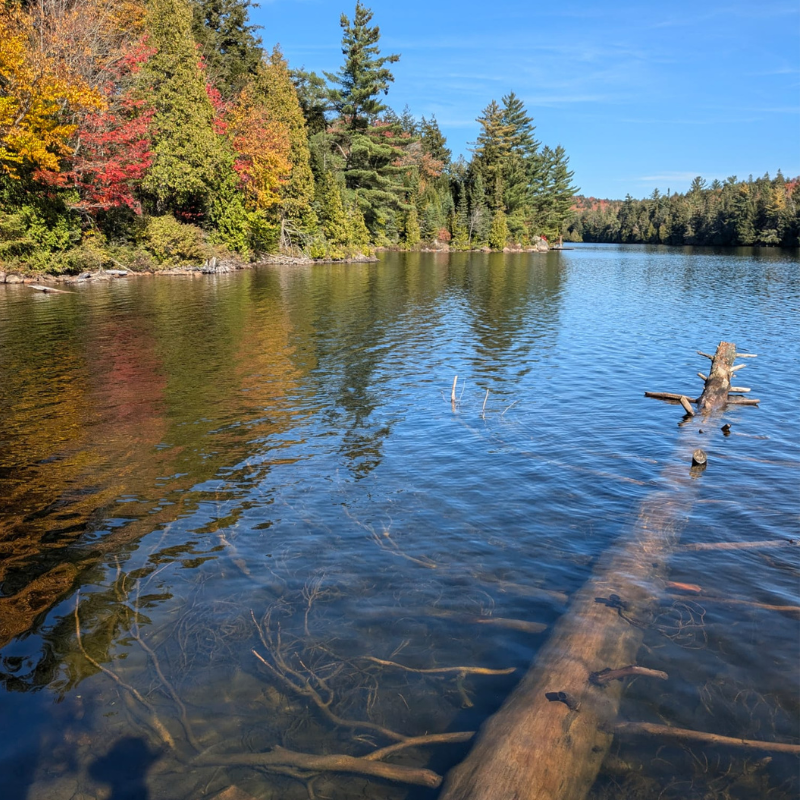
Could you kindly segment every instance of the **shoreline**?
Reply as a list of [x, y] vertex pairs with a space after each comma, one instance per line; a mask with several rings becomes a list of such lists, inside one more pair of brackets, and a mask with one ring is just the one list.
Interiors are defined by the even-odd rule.
[[[0, 264], [0, 284], [19, 285], [39, 284], [45, 286], [53, 284], [78, 284], [132, 277], [191, 277], [205, 275], [225, 274], [254, 268], [262, 265], [299, 266], [378, 263], [377, 255], [365, 255], [344, 259], [320, 259], [282, 254], [271, 254], [251, 262], [244, 262], [237, 259], [218, 259], [214, 257], [200, 266], [178, 266], [155, 270], [133, 270], [126, 268], [87, 271], [76, 274], [56, 274], [44, 272], [23, 271], [18, 269], [7, 271]], [[540, 244], [527, 247], [507, 247], [499, 252], [486, 247], [463, 250], [456, 250], [446, 246], [433, 246], [429, 245], [407, 249], [399, 247], [377, 247], [374, 252], [469, 253], [503, 253], [507, 254], [544, 253], [559, 249]]]

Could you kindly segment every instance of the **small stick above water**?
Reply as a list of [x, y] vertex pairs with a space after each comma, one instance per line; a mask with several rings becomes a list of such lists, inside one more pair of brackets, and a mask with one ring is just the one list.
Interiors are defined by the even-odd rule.
[[457, 380], [458, 376], [456, 375], [454, 378], [452, 386], [451, 395], [451, 403], [455, 404], [456, 402], [456, 392]]

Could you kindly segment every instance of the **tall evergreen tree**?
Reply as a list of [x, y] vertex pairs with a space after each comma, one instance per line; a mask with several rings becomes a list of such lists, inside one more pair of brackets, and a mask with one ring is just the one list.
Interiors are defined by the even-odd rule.
[[503, 171], [511, 151], [511, 126], [506, 122], [501, 108], [496, 101], [492, 100], [477, 120], [481, 127], [473, 152], [475, 156], [473, 160], [482, 177], [487, 193], [493, 204], [498, 197], [497, 186], [502, 180]]
[[213, 82], [226, 98], [232, 97], [245, 83], [250, 75], [255, 74], [261, 59], [261, 40], [256, 34], [257, 27], [249, 23], [249, 11], [254, 5], [251, 0], [192, 0], [193, 31]]
[[300, 105], [304, 115], [309, 137], [324, 132], [327, 127], [327, 114], [331, 109], [328, 90], [324, 78], [312, 72], [302, 69], [291, 70], [290, 75], [295, 87]]
[[451, 151], [447, 146], [447, 141], [441, 130], [434, 114], [430, 119], [426, 119], [423, 115], [419, 126], [420, 130], [420, 139], [423, 152], [427, 154], [432, 158], [440, 162], [446, 167], [450, 164], [452, 154]]
[[353, 22], [343, 13], [340, 24], [343, 30], [342, 49], [346, 61], [337, 74], [324, 73], [333, 86], [329, 89], [329, 99], [340, 118], [329, 134], [329, 145], [345, 157], [343, 170], [347, 188], [354, 191], [367, 223], [377, 240], [385, 239], [385, 226], [401, 204], [400, 197], [406, 191], [398, 177], [404, 170], [398, 163], [402, 155], [402, 147], [412, 141], [398, 119], [381, 119], [380, 115], [389, 109], [380, 99], [394, 79], [386, 65], [398, 61], [399, 55], [381, 56], [379, 46], [380, 28], [371, 25], [373, 12], [357, 2]]
[[288, 235], [286, 225], [299, 231], [312, 231], [316, 226], [316, 216], [312, 205], [314, 197], [314, 180], [311, 168], [307, 129], [302, 109], [285, 60], [280, 49], [277, 45], [270, 56], [266, 57], [259, 68], [254, 83], [258, 99], [264, 106], [270, 119], [286, 126], [289, 135], [291, 171], [288, 182], [282, 187], [280, 209], [282, 240]]
[[343, 13], [339, 22], [343, 30], [342, 51], [346, 61], [338, 73], [323, 73], [333, 86], [329, 91], [329, 97], [347, 129], [353, 131], [364, 131], [387, 108], [379, 97], [388, 93], [389, 84], [394, 80], [393, 74], [385, 65], [399, 61], [400, 56], [396, 54], [382, 56], [379, 49], [380, 31], [379, 26], [370, 26], [373, 15], [372, 11], [364, 6], [359, 0], [356, 5], [353, 22]]
[[207, 212], [216, 187], [229, 177], [232, 170], [233, 156], [224, 139], [214, 130], [215, 112], [206, 90], [205, 77], [201, 70], [191, 28], [192, 14], [188, 0], [150, 0], [147, 18], [151, 44], [158, 50], [141, 71], [141, 81], [156, 112], [154, 120], [154, 161], [143, 183], [144, 192], [151, 197], [159, 213], [170, 211], [186, 216], [203, 217]]
[[508, 128], [508, 136], [510, 149], [526, 159], [533, 159], [537, 154], [540, 144], [535, 138], [535, 127], [532, 119], [528, 114], [522, 100], [512, 92], [502, 98], [502, 121]]
[[317, 203], [323, 232], [328, 242], [334, 245], [341, 246], [348, 244], [350, 238], [347, 219], [342, 198], [342, 190], [334, 174], [330, 171], [325, 171], [317, 184]]

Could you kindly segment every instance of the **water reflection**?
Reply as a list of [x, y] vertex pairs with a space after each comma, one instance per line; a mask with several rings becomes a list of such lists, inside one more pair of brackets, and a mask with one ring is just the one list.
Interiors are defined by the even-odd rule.
[[[0, 287], [0, 665], [1, 711], [23, 721], [3, 742], [6, 762], [19, 765], [9, 792], [115, 797], [197, 797], [234, 783], [253, 797], [307, 797], [307, 784], [318, 796], [429, 797], [430, 792], [351, 773], [317, 777], [297, 764], [238, 764], [235, 758], [280, 746], [298, 753], [363, 755], [405, 736], [475, 730], [508, 694], [597, 558], [658, 484], [663, 465], [674, 457], [677, 418], [640, 392], [672, 386], [697, 371], [691, 354], [736, 330], [736, 342], [766, 354], [787, 351], [786, 331], [797, 327], [789, 309], [800, 296], [796, 258], [780, 254], [764, 259], [693, 250], [598, 247], [553, 255], [387, 254], [380, 264], [262, 270], [213, 278], [121, 281], [53, 297], [28, 296], [22, 287]], [[646, 640], [682, 677], [658, 698], [632, 690], [625, 697], [631, 719], [653, 713], [723, 733], [792, 739], [798, 709], [784, 678], [796, 651], [796, 623], [737, 616], [727, 607], [698, 651], [656, 633]], [[798, 348], [788, 347], [792, 370], [750, 369], [765, 407], [728, 414], [735, 432], [770, 437], [713, 439], [689, 530], [745, 537], [757, 524], [761, 538], [784, 535], [793, 523], [800, 449], [787, 432], [797, 391]], [[676, 580], [724, 583], [726, 591], [748, 596], [765, 584], [797, 604], [793, 553], [721, 559], [718, 579], [695, 561], [675, 559]], [[444, 773], [469, 745], [456, 741], [403, 751], [386, 762]], [[651, 766], [652, 750], [639, 744], [621, 755], [646, 777], [642, 796], [675, 796], [668, 774]], [[733, 698], [757, 676], [766, 703], [748, 726]], [[790, 796], [792, 766], [778, 762], [761, 776], [777, 797]], [[752, 663], [752, 652], [769, 630], [770, 666]], [[464, 392], [454, 413], [446, 396], [455, 373]], [[458, 665], [487, 673], [424, 671]], [[675, 609], [665, 609], [664, 629], [675, 623]], [[606, 775], [597, 792], [621, 786]], [[705, 702], [709, 715], [686, 715]], [[713, 503], [735, 497], [733, 510]], [[699, 338], [687, 344], [687, 323]], [[735, 790], [756, 798], [745, 782]]]

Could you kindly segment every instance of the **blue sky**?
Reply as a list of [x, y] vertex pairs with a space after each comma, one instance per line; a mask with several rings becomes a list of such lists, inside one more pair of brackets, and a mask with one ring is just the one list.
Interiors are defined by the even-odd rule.
[[[787, 177], [800, 174], [800, 4], [795, 0], [749, 0], [745, 2], [590, 2], [583, 0], [545, 3], [490, 0], [458, 2], [367, 0], [382, 31], [382, 51], [402, 54], [387, 101], [399, 113], [407, 103], [416, 116], [435, 114], [454, 152], [469, 156], [469, 144], [477, 135], [476, 117], [489, 101], [513, 90], [524, 100], [537, 126], [537, 137], [548, 145], [564, 145], [582, 193], [599, 197], [645, 196], [655, 188], [684, 191], [698, 173], [709, 179], [774, 173], [780, 168]], [[267, 48], [279, 41], [292, 67], [336, 71], [341, 63], [339, 18], [342, 11], [351, 16], [356, 0], [265, 0], [251, 13]]]

